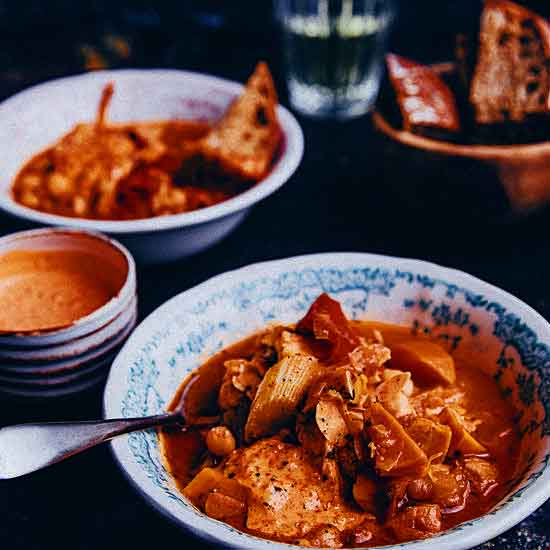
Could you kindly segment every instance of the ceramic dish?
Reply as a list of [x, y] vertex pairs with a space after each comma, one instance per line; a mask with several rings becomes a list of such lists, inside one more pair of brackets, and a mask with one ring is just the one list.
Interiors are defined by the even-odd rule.
[[[510, 489], [509, 496], [486, 515], [429, 539], [391, 546], [411, 550], [454, 550], [470, 548], [492, 538], [515, 525], [542, 504], [550, 494], [550, 325], [533, 309], [507, 293], [464, 273], [425, 262], [365, 254], [334, 254], [306, 256], [254, 265], [216, 277], [170, 300], [151, 315], [137, 328], [114, 362], [105, 388], [104, 409], [106, 418], [129, 417], [157, 414], [165, 410], [181, 381], [211, 354], [274, 321], [285, 323], [297, 321], [321, 292], [326, 291], [342, 303], [348, 315], [354, 318], [367, 318], [411, 326], [445, 339], [479, 357], [479, 364], [493, 376], [507, 397], [521, 413], [521, 473]], [[250, 536], [201, 514], [177, 490], [162, 464], [155, 430], [118, 438], [111, 444], [117, 462], [141, 494], [156, 508], [172, 520], [199, 536], [222, 546], [260, 550], [293, 547]]]
[[[4, 385], [0, 387], [0, 394], [5, 398], [9, 398], [18, 401], [43, 401], [47, 400], [73, 396], [97, 387], [105, 382], [105, 373], [103, 371], [98, 375], [94, 376], [68, 384], [51, 388], [30, 389], [25, 387]], [[112, 362], [112, 356], [104, 361], [103, 365], [107, 370]]]
[[4, 365], [8, 367], [14, 363], [25, 364], [32, 368], [32, 365], [36, 366], [38, 362], [53, 367], [58, 365], [68, 367], [85, 362], [104, 352], [129, 323], [131, 318], [136, 316], [137, 308], [137, 300], [134, 296], [124, 309], [109, 323], [97, 331], [77, 339], [53, 346], [46, 346], [42, 348], [22, 349], [7, 348], [0, 350], [1, 369]]
[[0, 140], [4, 161], [0, 189], [0, 210], [33, 223], [77, 227], [82, 229], [100, 231], [116, 237], [124, 243], [140, 262], [158, 262], [171, 260], [204, 250], [230, 233], [244, 218], [250, 207], [271, 194], [287, 181], [299, 165], [303, 152], [303, 135], [295, 118], [284, 108], [279, 105], [277, 113], [283, 133], [283, 143], [272, 170], [266, 178], [248, 190], [226, 201], [211, 207], [182, 214], [131, 221], [101, 221], [70, 218], [44, 213], [24, 207], [13, 200], [9, 192], [12, 181], [24, 162], [59, 138], [79, 122], [93, 119], [102, 88], [109, 82], [114, 82], [116, 92], [109, 110], [110, 119], [117, 122], [126, 121], [181, 118], [215, 120], [221, 116], [229, 104], [242, 90], [243, 85], [214, 77], [190, 72], [171, 70], [120, 70], [95, 72], [52, 81], [21, 92], [0, 105]]
[[115, 322], [121, 321], [117, 331], [113, 333], [113, 336], [102, 345], [95, 348], [81, 355], [73, 356], [67, 359], [63, 359], [47, 362], [38, 363], [29, 361], [12, 361], [6, 360], [1, 362], [0, 371], [7, 374], [17, 373], [25, 375], [30, 374], [39, 376], [48, 375], [57, 375], [80, 369], [84, 365], [89, 363], [99, 358], [115, 346], [121, 334], [125, 333], [128, 327], [132, 326], [137, 318], [137, 302], [134, 302], [133, 308], [119, 317]]
[[136, 272], [135, 263], [128, 250], [115, 241], [96, 233], [66, 229], [55, 229], [51, 228], [19, 232], [0, 238], [0, 255], [19, 250], [41, 250], [45, 251], [66, 250], [82, 251], [97, 257], [98, 269], [116, 271], [124, 281], [117, 295], [101, 307], [90, 314], [81, 318], [68, 327], [58, 330], [46, 332], [18, 334], [0, 333], [0, 350], [42, 348], [65, 345], [104, 328], [123, 311], [127, 308], [136, 295]]
[[0, 239], [0, 254], [16, 251], [83, 251], [92, 256], [92, 262], [109, 280], [116, 281], [118, 293], [101, 307], [65, 328], [48, 332], [9, 334], [0, 334], [0, 394], [22, 397], [56, 397], [76, 393], [104, 381], [114, 356], [134, 328], [137, 316], [136, 279], [134, 262], [128, 251], [117, 243], [97, 234], [73, 230], [57, 229], [44, 229], [17, 233]]
[[55, 363], [40, 367], [19, 367], [21, 368], [0, 366], [0, 383], [5, 382], [15, 384], [21, 384], [29, 386], [38, 386], [62, 384], [88, 375], [97, 369], [98, 365], [102, 364], [107, 356], [113, 359], [116, 352], [120, 349], [121, 345], [128, 337], [134, 328], [137, 318], [135, 311], [131, 316], [128, 322], [116, 336], [110, 341], [108, 345], [92, 356], [84, 356], [70, 368], [60, 368], [59, 363]]

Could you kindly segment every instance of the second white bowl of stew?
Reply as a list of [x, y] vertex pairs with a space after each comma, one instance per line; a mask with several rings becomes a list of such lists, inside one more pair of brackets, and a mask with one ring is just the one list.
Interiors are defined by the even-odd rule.
[[112, 442], [115, 458], [141, 491], [155, 506], [196, 535], [227, 546], [260, 549], [282, 544], [292, 547], [367, 548], [396, 545], [420, 549], [466, 549], [502, 533], [538, 507], [550, 495], [548, 462], [550, 325], [531, 308], [510, 295], [468, 275], [424, 262], [363, 254], [320, 254], [254, 265], [215, 278], [170, 300], [141, 324], [115, 362], [105, 392], [106, 417], [152, 415], [184, 403], [186, 426], [130, 435]]

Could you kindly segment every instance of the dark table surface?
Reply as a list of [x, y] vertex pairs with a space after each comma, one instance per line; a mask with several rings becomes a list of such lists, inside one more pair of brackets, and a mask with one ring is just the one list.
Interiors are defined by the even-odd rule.
[[[402, 181], [389, 181], [368, 116], [346, 123], [300, 119], [305, 134], [306, 152], [297, 174], [280, 191], [255, 208], [243, 224], [226, 240], [200, 255], [168, 265], [139, 268], [140, 318], [144, 317], [169, 298], [214, 275], [256, 261], [324, 251], [364, 251], [425, 259], [463, 270], [510, 291], [550, 319], [550, 262], [548, 248], [549, 213], [544, 211], [523, 219], [489, 222], [465, 209], [414, 202], [397, 191], [417, 185], [412, 174], [402, 174]], [[53, 13], [40, 2], [29, 2], [29, 11], [22, 12], [17, 2], [0, 3], [0, 94], [5, 97], [35, 82], [96, 67], [150, 66], [187, 68], [243, 81], [259, 58], [269, 60], [285, 102], [278, 38], [265, 6], [247, 7], [247, 19], [230, 15], [228, 28], [207, 27], [216, 19], [191, 17], [186, 7], [175, 13], [174, 2], [126, 2], [114, 10], [97, 1], [76, 9], [75, 3], [59, 1]], [[0, 483], [0, 547], [13, 550], [151, 548], [151, 540], [176, 548], [207, 547], [158, 515], [132, 489], [114, 463], [106, 445], [25, 478]], [[469, 25], [478, 8], [476, 1], [439, 3], [441, 13], [434, 12], [434, 4], [425, 0], [402, 5], [401, 18], [392, 37], [392, 47], [429, 61], [446, 57], [452, 49], [447, 33], [461, 22]], [[101, 388], [81, 396], [58, 402], [10, 404], [0, 401], [0, 425], [33, 420], [91, 419], [101, 417]], [[550, 548], [550, 501], [515, 528], [479, 548], [505, 550]], [[0, 218], [0, 234], [20, 229], [14, 221]], [[113, 37], [122, 39], [123, 48], [112, 47]], [[438, 27], [429, 26], [430, 20], [442, 20]]]

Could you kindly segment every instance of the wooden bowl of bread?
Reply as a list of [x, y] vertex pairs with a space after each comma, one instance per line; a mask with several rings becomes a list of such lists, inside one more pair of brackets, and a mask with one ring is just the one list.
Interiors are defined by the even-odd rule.
[[428, 188], [446, 196], [450, 204], [462, 201], [471, 205], [477, 203], [480, 212], [499, 215], [504, 211], [518, 213], [529, 211], [550, 201], [550, 107], [550, 22], [531, 11], [508, 0], [487, 0], [483, 8], [478, 39], [469, 41], [461, 37], [457, 44], [457, 58], [455, 62], [426, 66], [394, 54], [387, 54], [387, 81], [373, 117], [374, 124], [385, 144], [384, 151], [391, 159], [386, 166], [419, 181], [433, 183]]

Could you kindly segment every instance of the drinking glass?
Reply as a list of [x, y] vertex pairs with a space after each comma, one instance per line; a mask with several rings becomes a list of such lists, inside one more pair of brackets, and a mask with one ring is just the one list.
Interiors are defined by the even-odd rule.
[[388, 32], [395, 12], [392, 0], [275, 0], [275, 13], [282, 30], [288, 89], [291, 104], [297, 111], [311, 116], [345, 118], [361, 115], [370, 110], [376, 99], [383, 70], [383, 58], [386, 47]]

